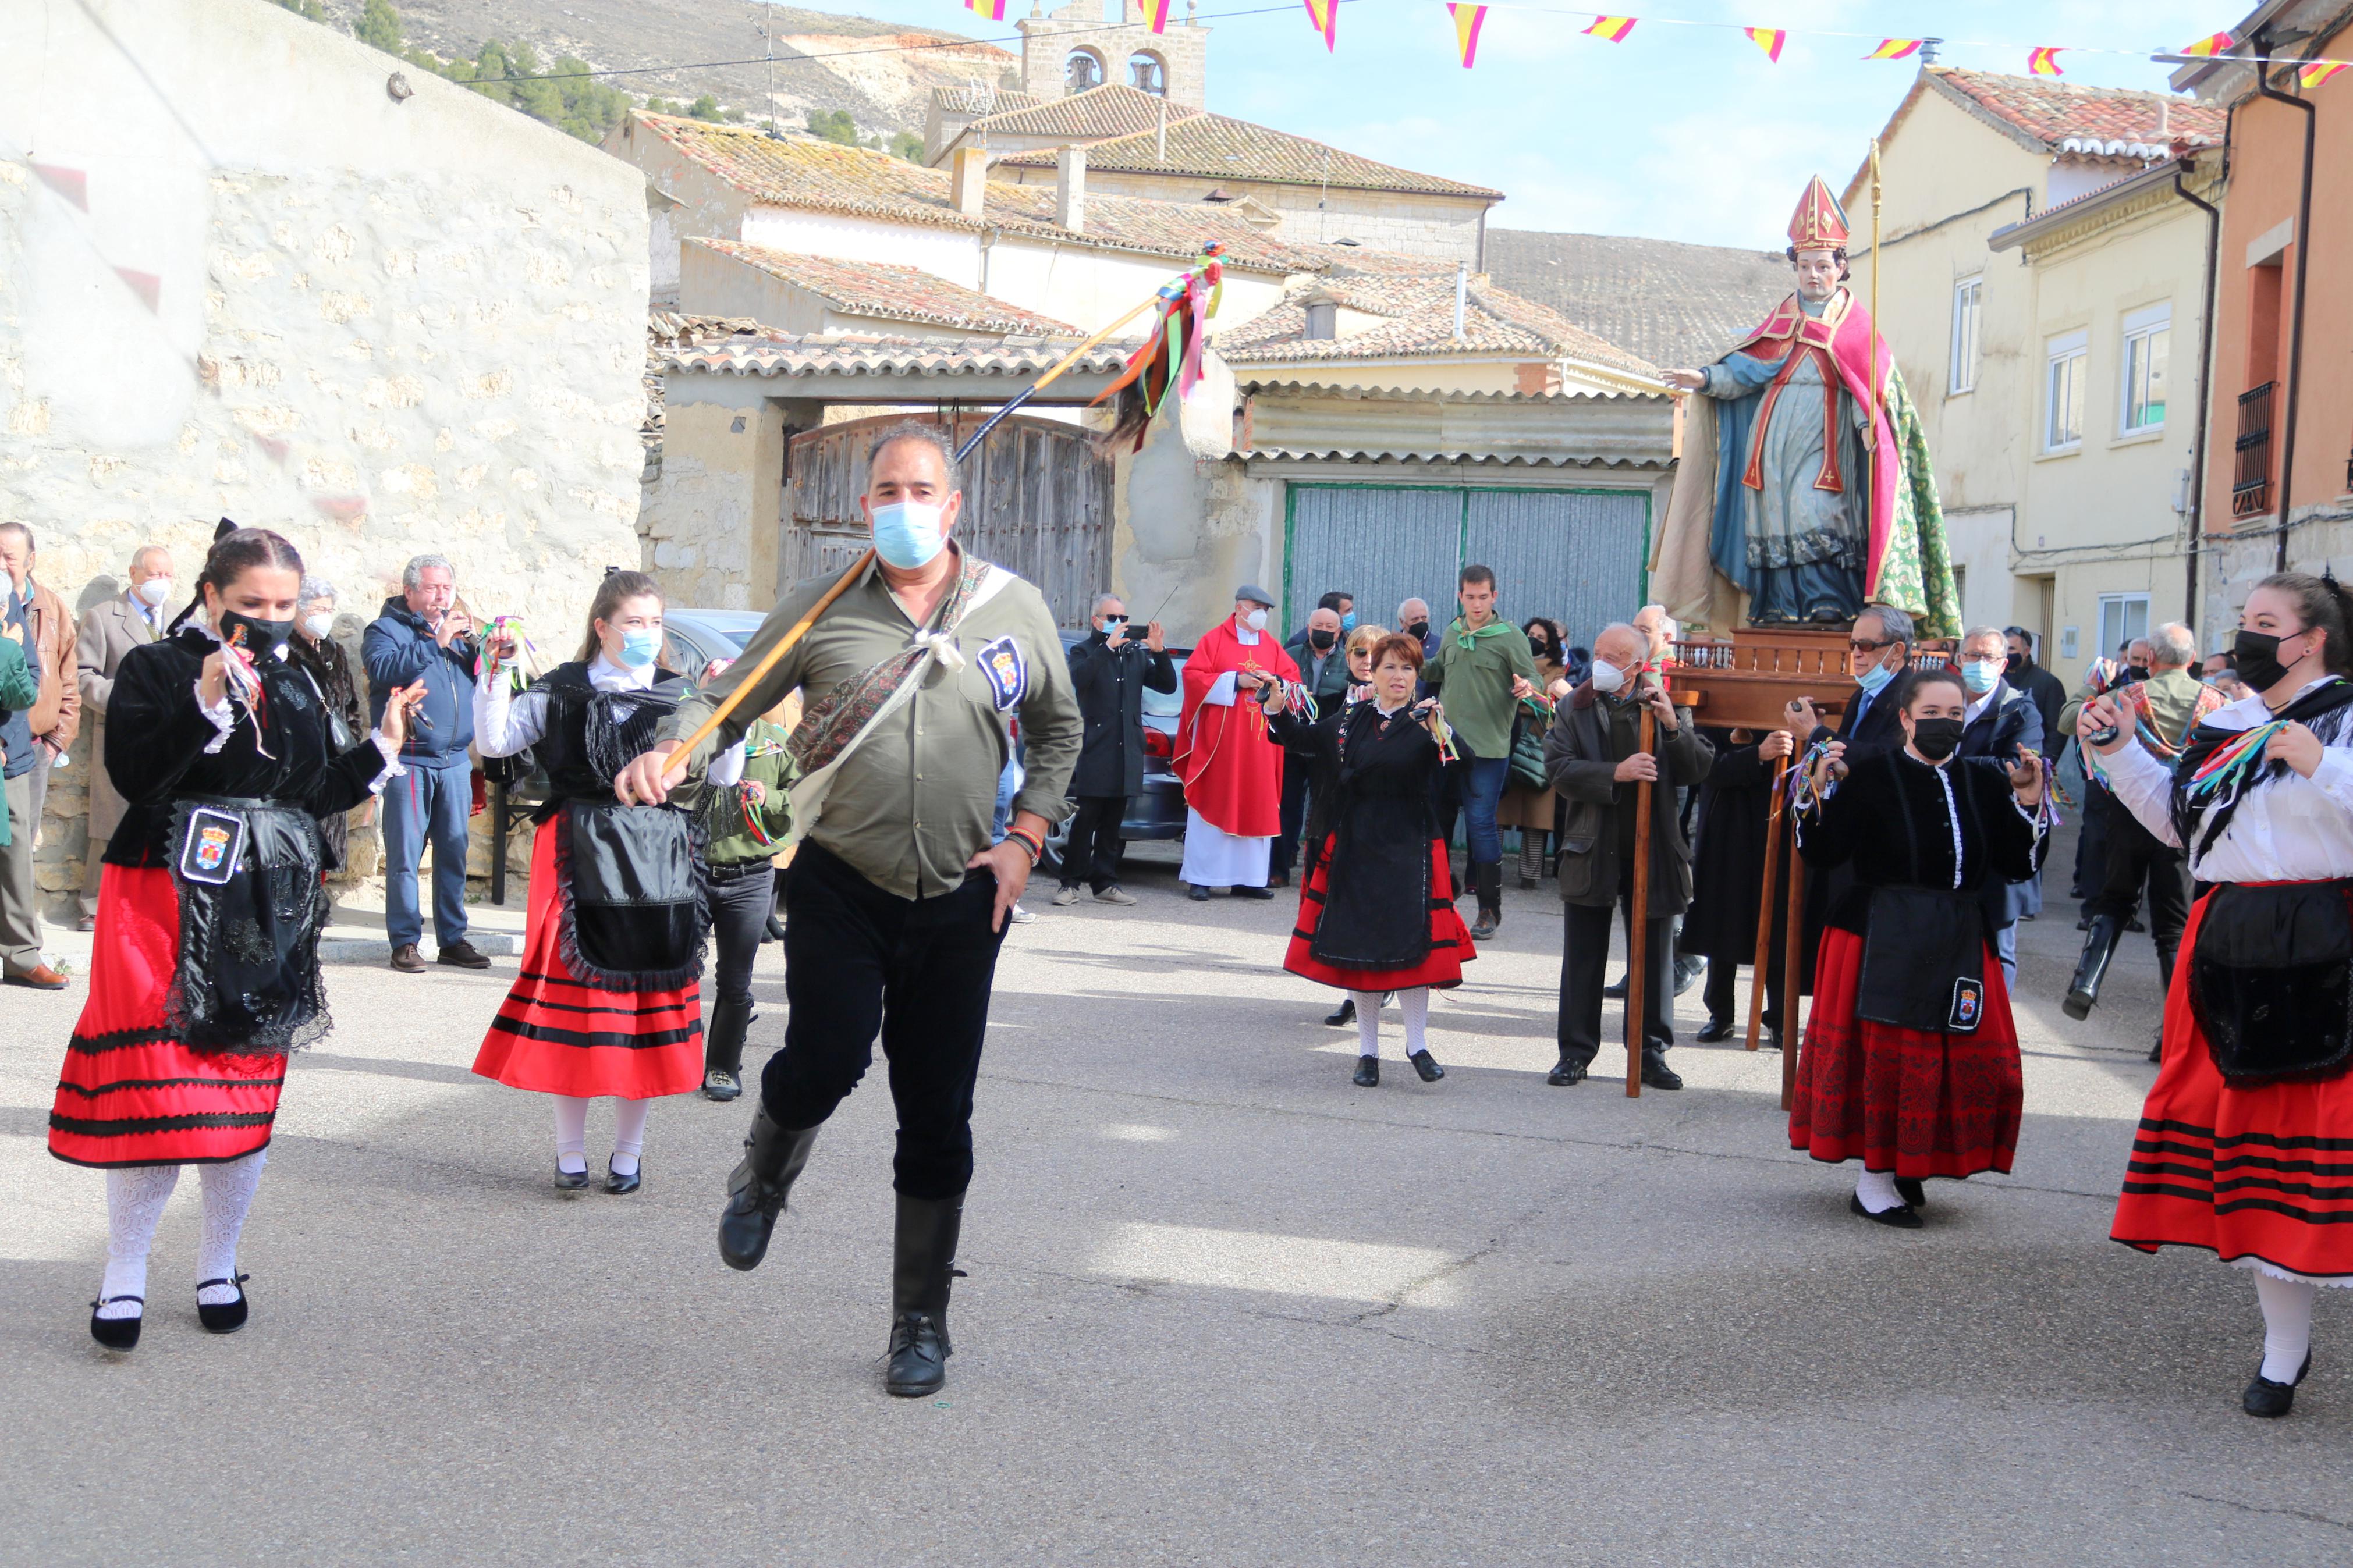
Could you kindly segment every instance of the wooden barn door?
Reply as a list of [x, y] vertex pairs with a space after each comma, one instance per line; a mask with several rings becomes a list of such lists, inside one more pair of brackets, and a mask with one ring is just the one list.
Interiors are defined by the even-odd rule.
[[[1018, 574], [1039, 588], [1060, 626], [1075, 628], [1085, 625], [1092, 598], [1110, 588], [1113, 464], [1086, 432], [1051, 420], [1016, 416], [1002, 423], [964, 463], [964, 509], [955, 535], [966, 550]], [[905, 416], [893, 415], [823, 426], [790, 438], [780, 561], [784, 584], [840, 572], [866, 548], [870, 537], [858, 502], [865, 483], [867, 446], [880, 430]], [[979, 416], [962, 416], [955, 438], [962, 441], [979, 424]]]

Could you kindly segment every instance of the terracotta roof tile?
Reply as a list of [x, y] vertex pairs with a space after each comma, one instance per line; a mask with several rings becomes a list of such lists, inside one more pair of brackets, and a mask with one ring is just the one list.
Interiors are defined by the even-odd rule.
[[[1388, 165], [1320, 142], [1224, 115], [1204, 112], [1170, 120], [1165, 134], [1165, 154], [1156, 118], [1148, 129], [1089, 146], [1087, 159], [1090, 169], [1121, 173], [1166, 174], [1356, 189], [1503, 199], [1501, 191]], [[999, 162], [1021, 167], [1051, 166], [1055, 155], [1048, 151], [1010, 154]]]
[[843, 311], [983, 331], [1079, 337], [1085, 335], [1071, 324], [1030, 311], [913, 267], [805, 255], [719, 238], [695, 237], [688, 241], [733, 258], [818, 295]]
[[1240, 268], [1283, 272], [1320, 269], [1331, 262], [1329, 247], [1287, 244], [1260, 234], [1241, 216], [1213, 205], [1089, 194], [1084, 233], [1061, 227], [1053, 221], [1057, 192], [1050, 186], [988, 183], [981, 217], [965, 216], [952, 205], [949, 174], [881, 153], [806, 138], [771, 139], [757, 130], [639, 112], [637, 121], [760, 203], [973, 232], [992, 228], [1060, 242], [1191, 259], [1211, 239], [1224, 243], [1229, 262]]
[[1076, 140], [1102, 141], [1147, 131], [1156, 132], [1164, 112], [1171, 125], [1203, 112], [1122, 83], [1107, 83], [1065, 98], [1018, 107], [1007, 107], [974, 121], [967, 133], [1067, 137]]
[[[781, 376], [845, 374], [944, 376], [1036, 374], [1054, 365], [1075, 343], [1037, 339], [959, 342], [882, 334], [846, 333], [798, 336], [779, 333], [691, 335], [668, 342], [659, 341], [658, 323], [649, 359], [656, 372], [685, 371], [748, 376]], [[1118, 344], [1090, 351], [1072, 370], [1079, 374], [1107, 374], [1123, 365], [1129, 349]]]
[[[1584, 331], [1545, 306], [1494, 287], [1482, 277], [1472, 279], [1467, 291], [1462, 337], [1453, 335], [1456, 277], [1451, 271], [1409, 276], [1353, 276], [1319, 279], [1291, 286], [1282, 303], [1237, 328], [1215, 334], [1213, 347], [1234, 365], [1469, 354], [1486, 356], [1509, 354], [1578, 360], [1632, 375], [1656, 378], [1652, 364]], [[1329, 299], [1345, 310], [1386, 319], [1333, 340], [1306, 337], [1306, 314], [1309, 300]]]
[[1484, 254], [1489, 274], [1503, 288], [1549, 307], [1580, 328], [1662, 367], [1710, 363], [1751, 330], [1794, 288], [1793, 269], [1782, 253], [1623, 237], [1489, 229]]
[[2221, 107], [2166, 93], [2076, 85], [2043, 78], [2010, 76], [1947, 68], [1930, 68], [1926, 74], [1935, 84], [2015, 132], [2040, 142], [2050, 153], [2147, 159], [2167, 156], [2174, 144], [2200, 147], [2220, 145], [2224, 131], [2224, 111]]

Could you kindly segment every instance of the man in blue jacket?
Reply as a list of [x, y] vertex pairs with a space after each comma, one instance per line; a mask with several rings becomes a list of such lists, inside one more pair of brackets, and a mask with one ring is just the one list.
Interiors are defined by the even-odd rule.
[[382, 829], [386, 859], [386, 923], [393, 969], [410, 973], [424, 972], [417, 873], [427, 841], [433, 846], [434, 920], [439, 963], [471, 969], [487, 969], [490, 961], [468, 942], [465, 899], [471, 785], [472, 702], [479, 647], [465, 614], [455, 608], [454, 569], [444, 557], [427, 554], [412, 559], [403, 571], [404, 595], [385, 600], [379, 617], [365, 628], [362, 646], [374, 719], [380, 722], [387, 692], [422, 680], [427, 693], [400, 752], [406, 776], [390, 780], [382, 795]]

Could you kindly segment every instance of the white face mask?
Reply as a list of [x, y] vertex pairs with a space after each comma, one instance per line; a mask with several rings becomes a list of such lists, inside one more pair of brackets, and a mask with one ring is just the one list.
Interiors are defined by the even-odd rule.
[[166, 576], [153, 576], [134, 586], [133, 593], [139, 599], [151, 607], [161, 606], [171, 595], [172, 579]]
[[1596, 690], [1605, 694], [1616, 693], [1625, 683], [1625, 672], [1608, 661], [1596, 658], [1590, 666], [1590, 681]]
[[1252, 631], [1261, 631], [1267, 626], [1269, 616], [1268, 612], [1262, 607], [1251, 611], [1243, 619], [1243, 625]]
[[322, 640], [326, 639], [332, 632], [335, 617], [332, 613], [319, 613], [305, 617], [302, 622], [303, 628], [314, 637]]

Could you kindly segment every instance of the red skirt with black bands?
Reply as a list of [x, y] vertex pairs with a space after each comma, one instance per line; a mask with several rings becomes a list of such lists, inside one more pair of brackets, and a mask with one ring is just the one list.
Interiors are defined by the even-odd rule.
[[1854, 933], [1835, 927], [1823, 931], [1814, 994], [1798, 1062], [1789, 1130], [1790, 1145], [1829, 1163], [1861, 1158], [1865, 1169], [1908, 1178], [1957, 1177], [2010, 1169], [2023, 1107], [2021, 1056], [2003, 971], [1989, 946], [1985, 955], [1983, 1018], [1974, 1034], [1926, 1032], [1862, 1019], [1856, 1014], [1864, 942]]
[[2112, 1239], [2147, 1252], [2175, 1244], [2214, 1251], [2222, 1261], [2249, 1259], [2313, 1279], [2353, 1278], [2353, 1073], [2317, 1081], [2283, 1081], [2233, 1089], [2217, 1070], [2189, 998], [2191, 959], [2208, 900], [2200, 899], [2189, 916], [2164, 1012], [2161, 1069], [2145, 1101], [2112, 1226]]
[[[1477, 957], [1472, 939], [1453, 903], [1433, 893], [1430, 900], [1430, 945], [1424, 959], [1412, 968], [1381, 971], [1332, 965], [1315, 957], [1310, 950], [1327, 897], [1327, 874], [1334, 839], [1327, 835], [1323, 853], [1317, 856], [1314, 871], [1301, 891], [1298, 915], [1283, 963], [1289, 972], [1325, 985], [1365, 992], [1399, 991], [1425, 985], [1444, 989], [1461, 984], [1463, 963]], [[1451, 889], [1451, 875], [1443, 841], [1431, 839], [1432, 871], [1430, 885], [1432, 889]]]
[[165, 1005], [177, 965], [180, 924], [178, 895], [168, 868], [103, 866], [88, 995], [67, 1050], [49, 1120], [48, 1149], [57, 1158], [86, 1166], [111, 1167], [227, 1162], [268, 1146], [285, 1076], [286, 1055], [197, 1051], [170, 1037]]
[[535, 837], [522, 971], [478, 1051], [473, 1072], [517, 1089], [570, 1096], [649, 1099], [685, 1092], [699, 1086], [702, 1078], [702, 1036], [698, 982], [662, 991], [624, 992], [604, 990], [576, 977], [562, 958], [554, 821], [541, 825]]

